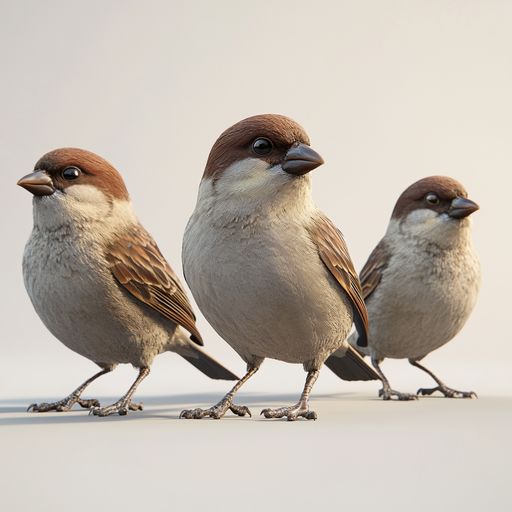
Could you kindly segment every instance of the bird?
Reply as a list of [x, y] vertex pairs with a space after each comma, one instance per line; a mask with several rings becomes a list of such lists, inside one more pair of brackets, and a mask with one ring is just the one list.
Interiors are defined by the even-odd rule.
[[[37, 314], [51, 333], [67, 347], [97, 364], [101, 369], [62, 400], [50, 403], [31, 404], [28, 410], [36, 412], [69, 411], [76, 403], [98, 416], [126, 415], [129, 410], [141, 410], [143, 405], [132, 402], [132, 397], [141, 381], [148, 375], [155, 356], [166, 351], [176, 352], [209, 377], [215, 379], [238, 380], [236, 376], [204, 352], [203, 343], [191, 305], [177, 275], [170, 267], [153, 239], [136, 217], [123, 178], [111, 164], [97, 154], [78, 148], [60, 148], [47, 153], [38, 160], [33, 172], [21, 178], [17, 184], [33, 194], [33, 228], [23, 254], [23, 276], [26, 289]], [[129, 363], [139, 370], [138, 376], [126, 394], [113, 404], [102, 408], [96, 399], [82, 399], [82, 393], [91, 382], [123, 363]]]
[[314, 150], [304, 129], [292, 119], [278, 114], [263, 114], [241, 120], [221, 134], [211, 149], [199, 188], [197, 203], [185, 231], [182, 250], [184, 275], [197, 305], [213, 328], [247, 363], [247, 372], [217, 404], [207, 409], [183, 410], [180, 417], [190, 419], [208, 417], [219, 419], [229, 410], [240, 416], [250, 413], [247, 407], [233, 403], [235, 394], [246, 381], [256, 373], [265, 358], [303, 365], [308, 376], [298, 404], [260, 412], [265, 418], [316, 419], [318, 414], [309, 408], [309, 396], [323, 363], [333, 351], [340, 349], [346, 354], [341, 364], [332, 366], [348, 379], [377, 380], [379, 375], [345, 342], [354, 321], [360, 334], [359, 345], [366, 345], [367, 314], [359, 281], [341, 232], [314, 204], [311, 197], [310, 172], [324, 163], [322, 157]]
[[[385, 234], [370, 255], [360, 274], [363, 293], [368, 311], [370, 328], [367, 347], [356, 347], [362, 353], [371, 357], [371, 362], [381, 378], [383, 386], [378, 394], [384, 399], [412, 400], [438, 391], [446, 397], [463, 398], [477, 397], [473, 391], [460, 391], [450, 388], [432, 372], [420, 363], [427, 355], [452, 340], [464, 326], [476, 303], [480, 284], [480, 264], [472, 244], [470, 215], [479, 209], [478, 204], [471, 200], [462, 184], [448, 176], [430, 176], [413, 183], [402, 193], [396, 203]], [[437, 385], [431, 388], [420, 388], [416, 394], [399, 392], [393, 389], [379, 366], [385, 358], [408, 359], [409, 363], [432, 377]], [[355, 333], [348, 340], [353, 346], [357, 346], [359, 334]]]

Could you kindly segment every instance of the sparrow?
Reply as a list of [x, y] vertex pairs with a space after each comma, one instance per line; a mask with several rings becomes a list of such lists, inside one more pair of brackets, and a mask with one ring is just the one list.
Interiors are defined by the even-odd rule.
[[[431, 176], [415, 182], [402, 193], [395, 206], [385, 235], [375, 248], [360, 273], [363, 294], [368, 311], [370, 328], [367, 347], [357, 349], [369, 356], [383, 383], [379, 394], [385, 401], [394, 397], [400, 400], [416, 399], [418, 395], [394, 391], [379, 366], [385, 358], [408, 359], [410, 364], [425, 372], [435, 380], [437, 387], [418, 389], [417, 394], [426, 396], [438, 391], [446, 397], [476, 398], [473, 391], [458, 391], [449, 387], [419, 361], [448, 342], [463, 328], [475, 305], [480, 285], [480, 265], [472, 245], [470, 215], [480, 207], [470, 199], [464, 187], [453, 178], [442, 176]], [[352, 345], [358, 346], [359, 334], [355, 333], [348, 339]]]
[[359, 281], [341, 233], [312, 202], [310, 172], [324, 163], [322, 157], [311, 148], [309, 139], [303, 128], [294, 121], [284, 116], [267, 114], [244, 119], [222, 133], [211, 149], [200, 185], [196, 207], [186, 227], [182, 252], [185, 278], [201, 311], [216, 331], [247, 363], [247, 372], [222, 400], [209, 409], [184, 410], [180, 416], [186, 418], [221, 417], [229, 410], [238, 415], [249, 414], [247, 407], [233, 404], [234, 395], [249, 378], [256, 373], [265, 357], [303, 365], [308, 376], [298, 404], [276, 409], [263, 409], [265, 418], [316, 419], [316, 413], [309, 409], [309, 396], [323, 363], [333, 351], [341, 349], [345, 356], [339, 365], [332, 365], [344, 378], [366, 380], [379, 378], [375, 371], [345, 342], [354, 321], [360, 334], [359, 345], [366, 346], [367, 314]]
[[[142, 406], [131, 401], [138, 384], [149, 374], [154, 356], [166, 351], [176, 352], [209, 377], [216, 379], [238, 380], [236, 376], [209, 356], [200, 348], [203, 344], [190, 303], [178, 278], [161, 253], [156, 243], [136, 218], [124, 181], [115, 168], [100, 156], [82, 149], [62, 148], [47, 153], [36, 163], [34, 171], [17, 181], [19, 185], [33, 194], [33, 229], [23, 254], [23, 274], [25, 287], [37, 313], [49, 331], [67, 347], [96, 363], [101, 369], [65, 398], [53, 403], [31, 404], [29, 410], [38, 412], [67, 411], [76, 403], [91, 410], [94, 415], [103, 416], [114, 414], [125, 415], [128, 410], [141, 410]], [[125, 395], [112, 405], [102, 408], [97, 400], [85, 400], [80, 397], [89, 384], [122, 363], [129, 363], [139, 369], [138, 377]]]

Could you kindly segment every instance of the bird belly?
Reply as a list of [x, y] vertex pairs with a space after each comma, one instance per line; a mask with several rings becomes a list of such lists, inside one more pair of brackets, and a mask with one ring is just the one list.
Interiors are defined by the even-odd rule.
[[[24, 279], [27, 290], [36, 311], [49, 331], [70, 349], [95, 362], [105, 364], [130, 363], [136, 366], [147, 366], [169, 341], [171, 325], [167, 326], [142, 305], [137, 304], [117, 283], [106, 267], [100, 268], [89, 261], [92, 256], [93, 247], [79, 249], [80, 243], [66, 244], [60, 241], [60, 247], [46, 248], [47, 259], [42, 258], [41, 245], [48, 245], [48, 241], [42, 238], [29, 240], [25, 252], [23, 266]], [[93, 259], [101, 256], [96, 254]]]
[[377, 357], [403, 358], [420, 359], [450, 341], [463, 327], [475, 305], [479, 286], [479, 269], [477, 261], [470, 255], [464, 257], [457, 256], [457, 265], [445, 260], [451, 257], [447, 255], [443, 260], [426, 262], [424, 268], [416, 260], [410, 263], [406, 261], [396, 262], [395, 267], [391, 269], [367, 302], [370, 324], [370, 339], [371, 353]]
[[323, 362], [345, 340], [352, 323], [352, 312], [341, 290], [331, 277], [312, 245], [299, 229], [292, 226], [281, 236], [276, 236], [271, 229], [264, 232], [240, 234], [236, 232], [228, 236], [223, 232], [190, 229], [184, 240], [184, 267], [187, 281], [202, 312], [217, 332], [248, 362], [253, 357], [272, 358], [291, 363]]

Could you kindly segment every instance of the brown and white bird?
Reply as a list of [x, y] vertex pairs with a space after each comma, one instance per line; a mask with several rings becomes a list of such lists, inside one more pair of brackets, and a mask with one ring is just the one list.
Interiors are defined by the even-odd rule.
[[331, 353], [341, 347], [345, 357], [332, 366], [342, 378], [363, 380], [378, 379], [377, 375], [345, 341], [354, 321], [360, 333], [359, 345], [366, 345], [367, 315], [359, 282], [341, 233], [312, 202], [309, 172], [324, 163], [320, 155], [309, 146], [309, 139], [302, 127], [289, 118], [278, 115], [259, 115], [243, 120], [226, 130], [218, 139], [211, 150], [199, 189], [197, 204], [186, 229], [183, 245], [184, 274], [199, 308], [213, 327], [237, 352], [247, 364], [248, 372], [218, 404], [211, 408], [182, 411], [184, 418], [221, 417], [229, 410], [239, 415], [248, 414], [248, 408], [232, 404], [235, 393], [258, 369], [265, 357], [292, 363], [302, 363], [308, 375], [301, 398], [295, 406], [262, 410], [266, 418], [315, 419], [317, 414], [309, 410], [309, 394], [323, 363]]
[[[23, 273], [26, 289], [37, 313], [50, 332], [69, 348], [96, 363], [103, 369], [87, 380], [67, 397], [54, 403], [31, 404], [29, 411], [67, 411], [76, 403], [100, 416], [142, 409], [131, 400], [138, 385], [149, 373], [154, 356], [166, 351], [176, 352], [208, 376], [215, 379], [237, 380], [236, 376], [206, 354], [200, 347], [204, 343], [195, 323], [195, 316], [179, 280], [162, 255], [153, 239], [136, 218], [123, 179], [110, 163], [89, 151], [72, 148], [62, 148], [47, 153], [36, 163], [34, 172], [20, 179], [17, 184], [34, 194], [33, 207], [34, 226], [24, 252]], [[118, 363], [129, 363], [140, 370], [135, 382], [121, 399], [110, 406], [101, 408], [97, 400], [83, 400], [80, 395], [93, 380], [113, 370]]]
[[[371, 254], [360, 275], [370, 323], [368, 346], [359, 350], [369, 355], [383, 382], [383, 387], [379, 393], [385, 401], [395, 397], [401, 400], [415, 399], [416, 395], [394, 391], [379, 367], [384, 358], [407, 358], [412, 365], [428, 373], [437, 383], [437, 387], [418, 389], [420, 395], [429, 395], [438, 390], [447, 397], [474, 397], [475, 393], [451, 389], [419, 362], [430, 353], [450, 341], [463, 327], [476, 303], [480, 281], [480, 269], [478, 259], [473, 249], [469, 216], [480, 207], [468, 198], [465, 188], [454, 179], [442, 176], [433, 176], [419, 180], [404, 191], [396, 203], [386, 234]], [[355, 346], [358, 342], [358, 335], [354, 334], [349, 340]]]

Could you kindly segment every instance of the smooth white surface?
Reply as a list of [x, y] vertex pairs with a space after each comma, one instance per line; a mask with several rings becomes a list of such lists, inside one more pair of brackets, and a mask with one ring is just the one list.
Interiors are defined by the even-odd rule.
[[[112, 1], [67, 2], [59, 0], [12, 2], [0, 0], [0, 124], [2, 271], [0, 371], [0, 454], [1, 507], [10, 510], [83, 510], [87, 509], [168, 510], [178, 503], [191, 510], [210, 503], [212, 509], [309, 509], [315, 504], [340, 510], [354, 504], [353, 510], [510, 510], [508, 458], [510, 454], [511, 339], [509, 330], [511, 271], [510, 213], [512, 116], [511, 3], [499, 0], [289, 1]], [[411, 404], [388, 404], [375, 401], [376, 384], [341, 383], [326, 369], [312, 394], [320, 420], [293, 424], [238, 419], [201, 423], [173, 421], [182, 406], [206, 404], [227, 389], [225, 383], [210, 382], [176, 356], [161, 356], [139, 391], [149, 405], [145, 412], [125, 418], [89, 418], [82, 411], [66, 415], [27, 415], [19, 411], [30, 401], [61, 398], [95, 370], [92, 364], [56, 342], [35, 314], [21, 283], [21, 255], [32, 224], [29, 194], [14, 185], [46, 151], [63, 146], [79, 146], [102, 154], [123, 173], [138, 215], [173, 266], [180, 273], [181, 236], [195, 200], [200, 177], [211, 145], [224, 129], [245, 116], [271, 111], [291, 116], [303, 125], [326, 164], [313, 172], [313, 198], [343, 231], [356, 266], [360, 268], [385, 230], [395, 200], [406, 186], [427, 174], [446, 173], [461, 181], [482, 209], [474, 215], [475, 246], [482, 260], [483, 286], [475, 312], [455, 341], [431, 355], [425, 362], [452, 386], [479, 392], [479, 401], [424, 400]], [[305, 379], [300, 367], [268, 362], [241, 395], [258, 408], [295, 399]], [[406, 362], [390, 361], [383, 365], [394, 387], [410, 392], [430, 381]], [[241, 374], [244, 365], [197, 313], [208, 351]], [[136, 372], [126, 367], [94, 384], [89, 395], [117, 397], [127, 389]]]
[[146, 411], [126, 417], [96, 418], [82, 411], [65, 414], [27, 415], [18, 401], [1, 404], [1, 422], [15, 433], [16, 442], [6, 443], [2, 450], [2, 460], [9, 463], [2, 480], [7, 483], [1, 494], [7, 510], [36, 510], [40, 511], [137, 510], [167, 511], [172, 510], [374, 510], [509, 511], [512, 504], [509, 493], [511, 448], [504, 440], [509, 437], [512, 410], [510, 397], [452, 401], [432, 398], [412, 403], [383, 402], [358, 393], [319, 395], [313, 404], [321, 417], [316, 421], [283, 422], [263, 420], [256, 417], [261, 406], [291, 401], [294, 395], [240, 394], [240, 401], [252, 407], [255, 419], [227, 418], [223, 420], [177, 420], [176, 416], [183, 406], [209, 403], [217, 397], [211, 393], [145, 397]]

